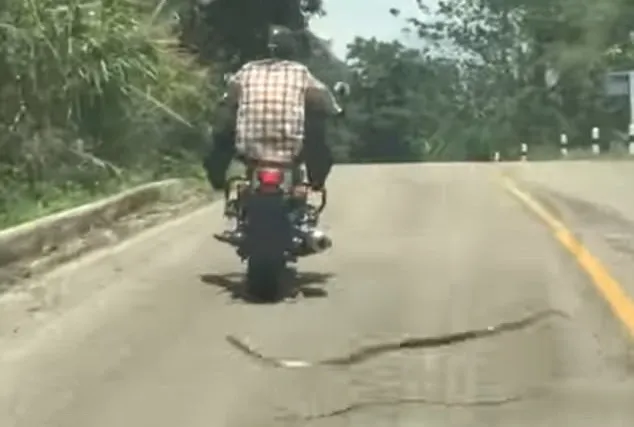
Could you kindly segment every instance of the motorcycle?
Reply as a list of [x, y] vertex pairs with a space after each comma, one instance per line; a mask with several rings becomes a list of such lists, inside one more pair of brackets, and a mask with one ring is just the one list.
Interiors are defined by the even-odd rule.
[[[230, 242], [215, 234], [216, 239], [234, 246], [239, 257], [247, 263], [246, 272], [246, 281], [249, 294], [259, 299], [272, 299], [278, 294], [282, 276], [289, 263], [296, 263], [300, 258], [324, 252], [332, 247], [332, 240], [318, 228], [320, 216], [327, 204], [327, 190], [313, 191], [307, 181], [304, 165], [288, 165], [257, 162], [258, 163], [245, 163], [246, 173], [242, 176], [232, 178], [228, 181], [224, 195], [224, 217], [236, 221], [238, 232]], [[334, 88], [336, 93], [343, 97], [348, 95], [349, 87], [344, 83], [338, 82]], [[315, 204], [310, 201], [315, 194], [320, 202]]]
[[323, 252], [332, 246], [332, 240], [318, 229], [319, 217], [327, 205], [327, 190], [320, 191], [318, 204], [309, 203], [310, 187], [303, 179], [297, 179], [297, 169], [281, 165], [263, 164], [247, 165], [245, 176], [232, 178], [229, 182], [225, 194], [225, 217], [234, 219], [238, 225], [239, 233], [231, 243], [242, 261], [247, 261], [246, 273], [248, 290], [251, 295], [265, 299], [272, 298], [277, 293], [281, 277], [288, 264], [297, 262], [299, 258]]

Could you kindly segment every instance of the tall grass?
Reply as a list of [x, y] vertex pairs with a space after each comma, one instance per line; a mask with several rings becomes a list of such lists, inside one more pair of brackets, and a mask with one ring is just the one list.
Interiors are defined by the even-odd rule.
[[66, 195], [70, 200], [83, 193], [81, 199], [126, 185], [130, 180], [139, 181], [176, 173], [200, 149], [216, 94], [210, 83], [210, 70], [198, 68], [189, 56], [180, 51], [168, 23], [157, 22], [163, 3], [155, 7], [134, 0], [6, 0], [0, 4], [0, 222], [15, 222], [30, 214], [23, 212], [48, 210], [50, 205], [65, 206], [58, 200]]

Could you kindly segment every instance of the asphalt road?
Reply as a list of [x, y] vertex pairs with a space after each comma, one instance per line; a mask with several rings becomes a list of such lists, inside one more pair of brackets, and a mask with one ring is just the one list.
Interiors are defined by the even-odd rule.
[[[634, 426], [634, 366], [629, 337], [599, 297], [592, 283], [544, 225], [496, 183], [496, 165], [441, 165], [338, 167], [332, 178], [330, 204], [323, 221], [336, 241], [330, 253], [301, 261], [295, 289], [286, 300], [274, 305], [254, 305], [243, 300], [239, 291], [242, 268], [231, 250], [214, 241], [210, 235], [222, 226], [217, 205], [148, 232], [120, 246], [87, 257], [54, 272], [25, 292], [3, 296], [0, 306], [0, 427], [119, 427], [414, 426]], [[553, 319], [519, 331], [441, 349], [402, 351], [346, 368], [318, 368], [299, 371], [264, 368], [226, 344], [225, 334], [236, 334], [266, 354], [313, 359], [344, 354], [364, 344], [485, 327], [549, 308], [566, 311], [570, 319]], [[448, 406], [431, 402], [470, 403], [501, 399], [518, 399], [503, 405]], [[339, 415], [326, 416], [352, 404], [354, 408]], [[376, 406], [355, 406], [366, 402], [384, 403]]]

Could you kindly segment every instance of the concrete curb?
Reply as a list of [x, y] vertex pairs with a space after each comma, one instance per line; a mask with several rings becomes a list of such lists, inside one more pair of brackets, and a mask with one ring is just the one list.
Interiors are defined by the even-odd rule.
[[85, 205], [45, 217], [4, 230], [0, 231], [0, 267], [8, 266], [17, 262], [42, 256], [97, 227], [109, 226], [120, 218], [160, 202], [167, 202], [180, 199], [187, 188], [186, 180], [172, 179], [146, 184], [125, 191], [110, 197]]

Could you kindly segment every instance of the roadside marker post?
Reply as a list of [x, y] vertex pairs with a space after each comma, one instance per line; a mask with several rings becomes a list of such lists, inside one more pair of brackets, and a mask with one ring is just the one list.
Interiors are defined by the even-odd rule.
[[560, 150], [562, 157], [567, 157], [568, 153], [568, 139], [567, 134], [563, 133], [560, 136]]
[[592, 153], [598, 156], [601, 152], [600, 135], [600, 129], [597, 127], [593, 127], [591, 133], [591, 141]]

